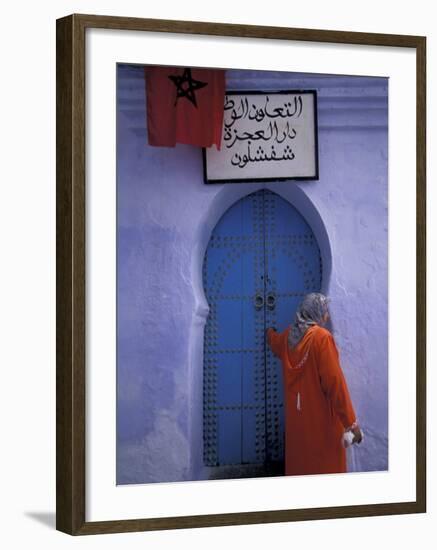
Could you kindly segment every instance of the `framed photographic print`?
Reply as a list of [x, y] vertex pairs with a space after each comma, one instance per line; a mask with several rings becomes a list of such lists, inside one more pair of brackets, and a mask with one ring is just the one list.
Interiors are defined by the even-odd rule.
[[424, 37], [83, 15], [73, 15], [57, 20], [57, 529], [73, 535], [426, 512], [425, 234], [426, 212], [426, 42]]

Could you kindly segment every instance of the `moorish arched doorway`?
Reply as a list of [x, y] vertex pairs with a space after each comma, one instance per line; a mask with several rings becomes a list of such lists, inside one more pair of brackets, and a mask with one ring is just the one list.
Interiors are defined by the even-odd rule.
[[203, 283], [209, 309], [204, 338], [203, 406], [204, 412], [203, 434], [204, 446], [204, 465], [212, 467], [238, 466], [236, 477], [248, 475], [262, 475], [281, 470], [272, 466], [283, 463], [283, 390], [280, 363], [266, 347], [265, 329], [271, 325], [281, 331], [291, 322], [298, 304], [307, 292], [320, 291], [322, 276], [321, 256], [318, 244], [309, 225], [298, 211], [287, 201], [275, 193], [264, 189], [241, 198], [225, 212], [214, 229], [205, 254], [203, 266]]

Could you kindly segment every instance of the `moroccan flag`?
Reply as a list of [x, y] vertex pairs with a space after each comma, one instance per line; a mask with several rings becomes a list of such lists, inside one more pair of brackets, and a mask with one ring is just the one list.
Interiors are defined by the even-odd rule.
[[219, 150], [221, 141], [224, 109], [225, 81], [225, 70], [173, 67], [160, 67], [145, 67], [147, 110], [148, 140], [150, 145], [171, 147], [178, 143], [189, 144], [204, 147], [210, 147], [214, 143]]

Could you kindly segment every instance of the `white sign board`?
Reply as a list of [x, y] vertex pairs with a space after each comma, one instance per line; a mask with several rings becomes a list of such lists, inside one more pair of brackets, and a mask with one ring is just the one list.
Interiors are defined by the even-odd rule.
[[250, 92], [227, 92], [225, 97], [223, 130], [220, 151], [213, 147], [204, 150], [204, 175], [205, 183], [295, 179], [318, 179], [317, 114], [317, 96], [315, 91]]

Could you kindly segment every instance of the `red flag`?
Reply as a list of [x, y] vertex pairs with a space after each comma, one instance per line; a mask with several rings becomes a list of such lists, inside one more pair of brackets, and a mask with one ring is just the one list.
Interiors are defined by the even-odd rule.
[[208, 147], [215, 143], [218, 149], [220, 148], [223, 121], [225, 88], [225, 70], [174, 67], [145, 67], [146, 87], [148, 138], [150, 145], [159, 146], [174, 146], [179, 143]]

